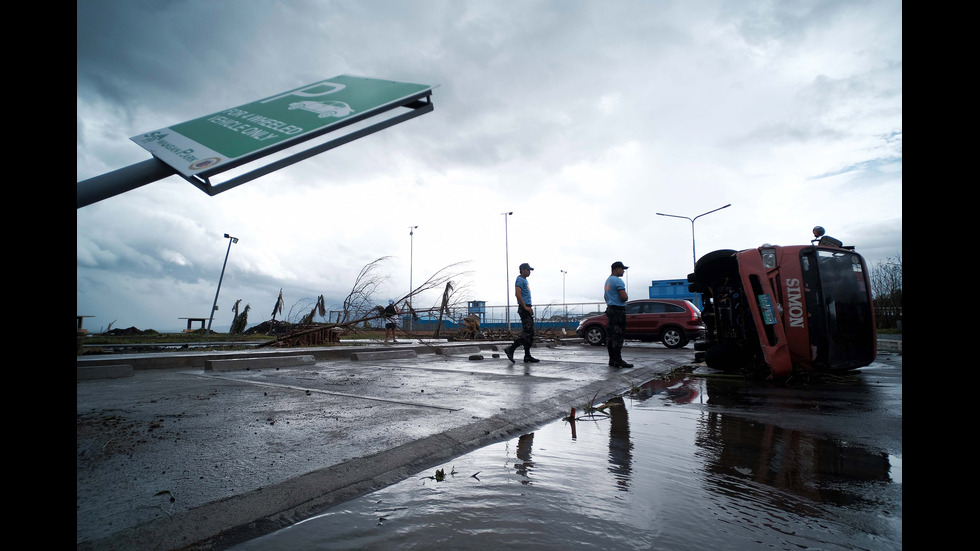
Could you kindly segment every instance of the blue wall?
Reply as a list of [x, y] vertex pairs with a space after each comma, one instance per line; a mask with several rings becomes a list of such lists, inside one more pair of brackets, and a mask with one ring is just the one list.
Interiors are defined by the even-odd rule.
[[652, 281], [649, 290], [649, 298], [653, 299], [658, 298], [688, 300], [695, 304], [699, 309], [703, 309], [700, 294], [693, 293], [688, 290], [689, 283], [686, 279], [658, 280]]

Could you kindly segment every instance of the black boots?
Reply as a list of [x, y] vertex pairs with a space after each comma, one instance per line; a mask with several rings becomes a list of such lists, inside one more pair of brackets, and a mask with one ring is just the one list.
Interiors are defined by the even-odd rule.
[[628, 363], [623, 360], [620, 353], [616, 350], [612, 350], [610, 354], [609, 366], [617, 368], [632, 368], [633, 364]]
[[[514, 353], [517, 347], [516, 343], [506, 347], [504, 351], [508, 359], [515, 364]], [[536, 363], [540, 362], [540, 360], [531, 356], [529, 350], [525, 348], [525, 353], [523, 361], [526, 363]]]
[[524, 363], [536, 363], [540, 361], [540, 360], [532, 357], [530, 353], [530, 347], [525, 345], [524, 348]]

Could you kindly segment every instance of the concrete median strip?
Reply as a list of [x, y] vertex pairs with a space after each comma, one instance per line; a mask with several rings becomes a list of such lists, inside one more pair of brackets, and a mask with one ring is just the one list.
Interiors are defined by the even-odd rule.
[[372, 351], [362, 351], [351, 354], [351, 361], [371, 361], [389, 359], [395, 359], [416, 358], [418, 353], [413, 349], [394, 349], [396, 350]]
[[87, 380], [131, 377], [135, 374], [132, 365], [124, 364], [119, 364], [115, 365], [77, 366], [77, 380]]
[[441, 355], [468, 355], [479, 354], [481, 351], [480, 347], [476, 345], [471, 346], [455, 347], [435, 347], [435, 353]]
[[316, 361], [312, 355], [304, 355], [300, 356], [279, 356], [221, 359], [211, 359], [205, 360], [204, 371], [209, 372], [217, 372], [256, 369], [279, 368], [311, 365], [315, 365]]
[[881, 352], [896, 352], [900, 354], [902, 353], [902, 340], [883, 339], [879, 338], [877, 341], [878, 351]]

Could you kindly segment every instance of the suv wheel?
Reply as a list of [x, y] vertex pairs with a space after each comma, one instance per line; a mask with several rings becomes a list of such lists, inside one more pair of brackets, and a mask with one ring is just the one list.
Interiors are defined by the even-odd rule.
[[601, 326], [593, 325], [586, 330], [584, 335], [586, 340], [590, 345], [597, 346], [603, 345], [605, 340], [605, 331]]
[[684, 336], [683, 332], [679, 329], [675, 327], [665, 329], [661, 336], [661, 342], [667, 347], [673, 349], [680, 348], [686, 345], [687, 341]]

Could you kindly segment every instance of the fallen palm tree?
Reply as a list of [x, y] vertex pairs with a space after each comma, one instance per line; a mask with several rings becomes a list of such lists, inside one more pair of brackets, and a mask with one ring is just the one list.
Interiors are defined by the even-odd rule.
[[[322, 294], [313, 308], [294, 329], [272, 341], [261, 344], [258, 348], [268, 346], [282, 347], [327, 345], [339, 342], [340, 334], [351, 334], [372, 321], [385, 318], [382, 306], [368, 306], [376, 303], [372, 298], [374, 293], [384, 278], [375, 274], [376, 267], [388, 257], [382, 257], [370, 263], [363, 268], [356, 279], [353, 288], [343, 302], [343, 311], [337, 315], [338, 322], [314, 324], [312, 320], [317, 313], [324, 318], [326, 313]], [[407, 295], [394, 301], [415, 320], [419, 320], [419, 314], [431, 314], [438, 310], [441, 319], [442, 312], [448, 312], [454, 293], [463, 287], [453, 284], [453, 279], [462, 276], [466, 272], [449, 272], [451, 268], [461, 265], [463, 263], [455, 263], [439, 270]], [[411, 297], [438, 288], [444, 288], [439, 307], [423, 310], [414, 309], [411, 302]], [[402, 329], [403, 334], [410, 335]]]

